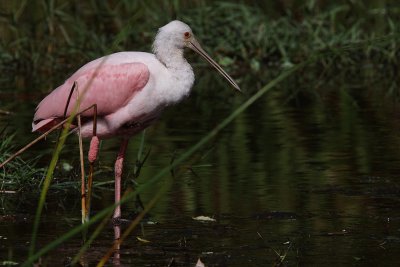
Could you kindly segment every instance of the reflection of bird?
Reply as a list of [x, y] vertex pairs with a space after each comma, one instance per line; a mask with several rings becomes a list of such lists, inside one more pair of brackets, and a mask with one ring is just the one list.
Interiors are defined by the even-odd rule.
[[[189, 94], [194, 81], [194, 74], [192, 68], [183, 56], [184, 47], [188, 47], [202, 56], [222, 74], [235, 88], [239, 90], [238, 84], [214, 61], [209, 57], [196, 40], [189, 26], [179, 21], [173, 21], [159, 29], [153, 45], [154, 54], [139, 52], [121, 52], [97, 59], [86, 64], [40, 102], [35, 113], [33, 123], [33, 131], [45, 131], [58, 123], [73, 112], [74, 107], [78, 102], [80, 112], [93, 104], [97, 104], [97, 126], [96, 133], [99, 138], [106, 138], [116, 136], [122, 136], [122, 142], [115, 166], [115, 201], [120, 201], [120, 187], [123, 161], [129, 137], [149, 126], [153, 121], [159, 117], [161, 111], [167, 106], [177, 103]], [[83, 137], [93, 137], [89, 153], [89, 161], [94, 161], [97, 155], [98, 147], [98, 139], [93, 133], [93, 117], [95, 112], [92, 108], [82, 113], [82, 120], [81, 133]], [[78, 89], [74, 91], [66, 113], [65, 112], [67, 100], [74, 82], [78, 84]], [[114, 219], [121, 217], [119, 205], [114, 212]]]

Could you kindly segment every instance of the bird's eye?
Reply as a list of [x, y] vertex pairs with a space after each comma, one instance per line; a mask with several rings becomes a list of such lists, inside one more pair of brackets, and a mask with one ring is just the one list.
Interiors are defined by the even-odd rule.
[[191, 37], [191, 36], [190, 32], [185, 32], [184, 35], [185, 38], [187, 39]]

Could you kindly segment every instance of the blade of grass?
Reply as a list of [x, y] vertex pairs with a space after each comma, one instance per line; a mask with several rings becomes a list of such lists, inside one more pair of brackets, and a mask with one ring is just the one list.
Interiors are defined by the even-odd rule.
[[57, 145], [52, 157], [50, 164], [48, 168], [41, 192], [39, 201], [35, 216], [34, 224], [32, 234], [31, 243], [29, 249], [29, 257], [32, 257], [34, 253], [40, 220], [41, 215], [44, 205], [47, 194], [53, 175], [60, 153], [65, 142], [69, 127], [70, 127], [73, 118], [72, 115], [66, 123], [66, 127], [62, 131], [62, 133], [57, 143]]

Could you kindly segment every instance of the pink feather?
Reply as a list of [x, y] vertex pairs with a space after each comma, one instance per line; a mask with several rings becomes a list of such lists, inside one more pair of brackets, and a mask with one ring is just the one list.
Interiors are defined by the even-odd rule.
[[[147, 83], [150, 75], [147, 66], [142, 63], [126, 63], [115, 65], [102, 65], [97, 62], [94, 64], [89, 63], [83, 67], [41, 101], [37, 108], [34, 116], [33, 131], [44, 131], [48, 129], [59, 121], [63, 119], [64, 112], [67, 102], [68, 96], [75, 80], [79, 87], [73, 93], [66, 115], [69, 116], [77, 103], [78, 95], [83, 95], [81, 101], [79, 111], [97, 103], [97, 114], [100, 116], [106, 116], [115, 112], [126, 105]], [[93, 116], [93, 108], [83, 113], [83, 116]]]

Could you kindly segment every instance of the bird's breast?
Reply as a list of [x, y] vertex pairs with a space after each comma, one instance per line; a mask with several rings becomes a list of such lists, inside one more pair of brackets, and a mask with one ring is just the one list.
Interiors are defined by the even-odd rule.
[[155, 88], [154, 97], [158, 100], [161, 105], [169, 106], [177, 103], [189, 95], [195, 79], [193, 71], [190, 65], [184, 60], [179, 66], [171, 67], [167, 67], [165, 70], [165, 74], [158, 76], [160, 78], [155, 78]]

